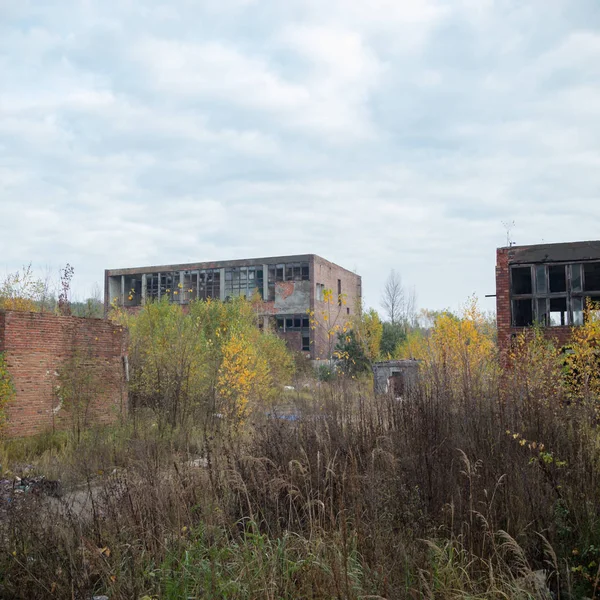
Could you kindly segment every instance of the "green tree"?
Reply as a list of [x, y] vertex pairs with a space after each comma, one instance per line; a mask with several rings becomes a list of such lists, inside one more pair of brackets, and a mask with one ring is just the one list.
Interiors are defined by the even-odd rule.
[[399, 324], [388, 322], [384, 322], [382, 325], [382, 334], [380, 347], [380, 351], [382, 358], [387, 359], [393, 357], [398, 346], [404, 342], [407, 336], [405, 328]]

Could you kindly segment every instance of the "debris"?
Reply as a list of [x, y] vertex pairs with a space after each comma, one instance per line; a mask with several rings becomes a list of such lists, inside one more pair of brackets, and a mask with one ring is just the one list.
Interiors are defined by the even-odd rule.
[[208, 462], [207, 458], [201, 457], [199, 458], [187, 461], [186, 465], [190, 467], [199, 468], [204, 468], [208, 467]]

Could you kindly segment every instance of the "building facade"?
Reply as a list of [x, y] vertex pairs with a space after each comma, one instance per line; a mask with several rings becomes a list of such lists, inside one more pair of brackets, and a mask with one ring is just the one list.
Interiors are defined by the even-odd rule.
[[[314, 254], [226, 261], [194, 263], [105, 270], [105, 311], [113, 304], [135, 310], [146, 302], [166, 298], [183, 306], [194, 300], [218, 299], [222, 301], [241, 296], [249, 299], [258, 297], [260, 301], [261, 326], [273, 326], [293, 350], [304, 352], [314, 359], [325, 358], [331, 348], [325, 326], [311, 326], [309, 310], [318, 315], [328, 313], [328, 320], [347, 321], [359, 310], [362, 293], [360, 276]], [[331, 290], [334, 301], [327, 302], [325, 290]]]
[[588, 298], [594, 302], [600, 302], [600, 241], [579, 242], [506, 247], [497, 249], [496, 278], [496, 290], [498, 341], [501, 350], [509, 347], [511, 338], [536, 322], [543, 328], [546, 335], [553, 338], [560, 344], [568, 344], [573, 326], [584, 325], [584, 309]]

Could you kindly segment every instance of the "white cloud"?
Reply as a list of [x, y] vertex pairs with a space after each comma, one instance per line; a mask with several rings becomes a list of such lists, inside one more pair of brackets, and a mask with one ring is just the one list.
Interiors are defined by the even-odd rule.
[[395, 267], [417, 291], [421, 306], [456, 307], [470, 292], [493, 293], [495, 247], [505, 242], [502, 220], [516, 220], [515, 238], [521, 243], [595, 238], [600, 217], [600, 21], [594, 0], [543, 2], [452, 0], [374, 0], [289, 0], [224, 0], [197, 3], [190, 0], [105, 2], [0, 2], [0, 212], [0, 269], [13, 270], [32, 260], [37, 266], [75, 264], [77, 289], [84, 295], [107, 267], [315, 252], [363, 274], [367, 302], [375, 306], [388, 270]]

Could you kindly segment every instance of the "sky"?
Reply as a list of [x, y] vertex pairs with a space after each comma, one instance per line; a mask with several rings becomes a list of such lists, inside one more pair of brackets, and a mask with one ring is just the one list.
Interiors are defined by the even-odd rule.
[[308, 253], [318, 254], [362, 275], [365, 304], [379, 309], [381, 291], [391, 268], [400, 274], [406, 287], [415, 288], [419, 308], [455, 309], [476, 293], [484, 309], [494, 309], [494, 281], [495, 249], [510, 239], [519, 244], [600, 239], [600, 2], [594, 0], [192, 0], [0, 0], [0, 276], [31, 262], [38, 272], [55, 273], [68, 262], [75, 267], [74, 294], [83, 299], [109, 268]]

